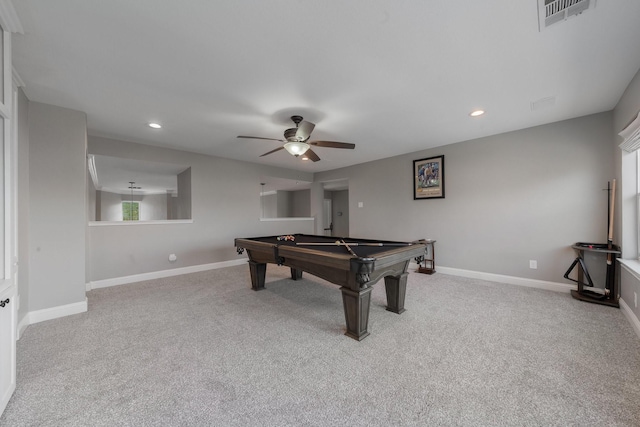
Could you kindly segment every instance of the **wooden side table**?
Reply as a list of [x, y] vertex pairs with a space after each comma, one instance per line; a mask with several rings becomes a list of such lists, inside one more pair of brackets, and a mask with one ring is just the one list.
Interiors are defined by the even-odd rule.
[[426, 243], [425, 250], [425, 254], [422, 261], [419, 266], [418, 271], [419, 273], [432, 274], [436, 273], [435, 266], [435, 244], [436, 240], [425, 239], [420, 242]]

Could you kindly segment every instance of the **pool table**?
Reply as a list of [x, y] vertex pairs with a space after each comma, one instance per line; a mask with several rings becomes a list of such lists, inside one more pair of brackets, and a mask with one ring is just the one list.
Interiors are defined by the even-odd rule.
[[346, 335], [359, 341], [368, 336], [368, 323], [372, 286], [384, 276], [387, 299], [387, 310], [400, 314], [405, 311], [404, 306], [409, 263], [414, 258], [421, 259], [425, 252], [425, 245], [422, 241], [406, 242], [334, 237], [299, 234], [289, 236], [290, 240], [283, 240], [283, 236], [277, 236], [246, 238], [235, 238], [235, 245], [239, 254], [247, 252], [253, 291], [265, 289], [266, 264], [271, 263], [290, 267], [292, 280], [296, 280], [302, 278], [302, 272], [306, 272], [341, 286], [346, 324]]

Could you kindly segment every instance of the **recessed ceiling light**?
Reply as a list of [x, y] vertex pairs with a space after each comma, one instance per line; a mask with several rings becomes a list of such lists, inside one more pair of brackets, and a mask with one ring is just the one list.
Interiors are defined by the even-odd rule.
[[475, 117], [483, 115], [485, 112], [484, 110], [478, 109], [473, 111], [469, 114], [471, 117]]
[[148, 126], [155, 129], [160, 129], [162, 126], [160, 124], [156, 123], [152, 123], [154, 122], [150, 123], [149, 122]]

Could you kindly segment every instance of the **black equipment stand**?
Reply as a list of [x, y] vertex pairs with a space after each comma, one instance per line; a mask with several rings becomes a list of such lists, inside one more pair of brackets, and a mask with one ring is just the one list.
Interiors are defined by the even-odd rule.
[[435, 244], [436, 240], [428, 239], [420, 240], [420, 243], [425, 243], [425, 253], [422, 259], [418, 260], [419, 266], [417, 272], [422, 273], [429, 274], [433, 274], [436, 272], [435, 267]]
[[[618, 283], [616, 279], [616, 259], [620, 256], [621, 252], [617, 246], [608, 244], [600, 244], [579, 242], [571, 246], [579, 254], [564, 275], [564, 278], [577, 283], [577, 290], [571, 290], [572, 296], [578, 300], [615, 307], [619, 307], [619, 294]], [[607, 263], [607, 273], [604, 288], [595, 287], [590, 275], [589, 274], [584, 259], [584, 251], [593, 252], [604, 256]], [[578, 280], [570, 279], [569, 275], [576, 266], [579, 266], [578, 271]]]

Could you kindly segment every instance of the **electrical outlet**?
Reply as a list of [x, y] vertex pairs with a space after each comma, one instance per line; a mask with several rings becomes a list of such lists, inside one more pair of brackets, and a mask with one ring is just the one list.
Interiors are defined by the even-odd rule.
[[531, 260], [530, 259], [529, 264], [530, 269], [537, 269], [537, 260]]

